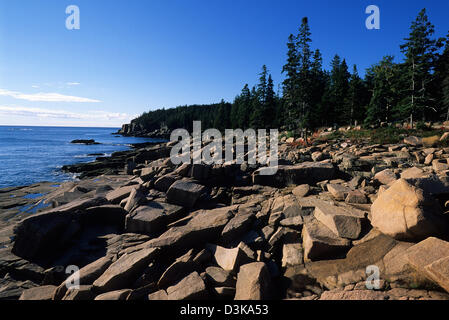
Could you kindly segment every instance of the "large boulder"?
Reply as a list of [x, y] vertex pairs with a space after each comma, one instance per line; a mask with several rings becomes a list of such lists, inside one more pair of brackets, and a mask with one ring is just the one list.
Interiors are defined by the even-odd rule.
[[441, 234], [446, 229], [446, 221], [441, 214], [441, 208], [438, 202], [428, 193], [412, 184], [410, 180], [400, 179], [392, 184], [390, 188], [380, 194], [371, 207], [371, 224], [385, 234], [399, 240], [421, 240], [428, 237]]
[[126, 231], [132, 233], [142, 233], [151, 235], [156, 234], [164, 229], [168, 223], [170, 223], [180, 218], [184, 210], [182, 207], [175, 205], [162, 202], [153, 201], [139, 207], [126, 216]]
[[102, 205], [107, 201], [102, 196], [97, 198], [74, 201], [66, 205], [61, 206], [42, 213], [36, 214], [21, 221], [15, 229], [15, 240], [12, 252], [20, 257], [30, 260], [49, 256], [61, 248], [65, 246], [72, 236], [79, 230], [80, 226], [77, 221], [79, 212], [88, 208]]
[[306, 162], [298, 165], [288, 166], [280, 165], [274, 175], [269, 175], [273, 169], [269, 168], [260, 168], [253, 173], [253, 184], [266, 185], [276, 187], [284, 187], [289, 185], [312, 184], [326, 180], [332, 180], [334, 177], [336, 172], [332, 163], [324, 163]]
[[237, 278], [236, 291], [235, 300], [265, 300], [270, 298], [270, 292], [271, 278], [267, 267], [265, 263], [261, 262], [255, 262], [241, 266]]
[[180, 180], [171, 185], [167, 192], [167, 201], [174, 204], [189, 208], [193, 207], [199, 198], [205, 191], [205, 187], [190, 181]]
[[358, 239], [362, 229], [362, 220], [366, 218], [364, 212], [354, 209], [347, 209], [329, 204], [323, 201], [318, 201], [314, 213], [315, 218], [323, 224], [339, 237], [350, 239]]
[[304, 226], [302, 235], [303, 239], [304, 255], [304, 259], [306, 262], [334, 258], [340, 255], [348, 250], [350, 246], [350, 241], [339, 237], [328, 228], [320, 222], [314, 219], [307, 222]]

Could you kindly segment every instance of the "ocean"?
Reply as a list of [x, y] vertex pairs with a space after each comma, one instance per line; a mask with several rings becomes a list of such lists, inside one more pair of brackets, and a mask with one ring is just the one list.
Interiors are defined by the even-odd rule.
[[[124, 137], [112, 134], [119, 128], [86, 128], [64, 127], [34, 127], [0, 126], [0, 188], [28, 185], [43, 181], [60, 182], [72, 180], [76, 177], [72, 174], [62, 172], [61, 168], [64, 165], [94, 161], [100, 155], [107, 156], [114, 152], [129, 150], [130, 144], [148, 142], [156, 140], [148, 138]], [[89, 140], [93, 139], [101, 144], [93, 145], [70, 144], [70, 142], [77, 139]]]

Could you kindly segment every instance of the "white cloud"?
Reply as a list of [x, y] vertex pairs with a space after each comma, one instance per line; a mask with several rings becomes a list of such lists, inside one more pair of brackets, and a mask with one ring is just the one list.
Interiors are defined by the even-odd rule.
[[33, 85], [30, 87], [35, 88], [39, 88], [41, 87], [37, 85]]
[[77, 86], [81, 84], [82, 83], [76, 82], [67, 82], [66, 85], [69, 86]]
[[41, 119], [45, 118], [64, 119], [92, 120], [100, 122], [109, 121], [121, 121], [124, 123], [130, 120], [131, 116], [125, 113], [118, 113], [102, 111], [91, 111], [83, 113], [72, 112], [65, 110], [55, 110], [40, 108], [29, 107], [15, 106], [0, 106], [0, 115], [11, 116], [21, 116], [37, 118]]
[[64, 95], [57, 93], [45, 93], [27, 94], [19, 92], [2, 89], [0, 89], [0, 96], [6, 96], [11, 97], [17, 99], [30, 101], [35, 102], [67, 102], [90, 103], [97, 103], [102, 101], [94, 99], [72, 96]]

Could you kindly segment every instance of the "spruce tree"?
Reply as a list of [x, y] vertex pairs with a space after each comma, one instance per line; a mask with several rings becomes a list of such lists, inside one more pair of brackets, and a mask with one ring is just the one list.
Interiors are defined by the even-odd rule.
[[285, 120], [283, 121], [288, 129], [291, 130], [294, 128], [295, 124], [297, 106], [296, 95], [298, 82], [298, 78], [299, 60], [295, 37], [292, 33], [288, 39], [287, 48], [288, 46], [287, 59], [287, 63], [283, 67], [282, 71], [286, 76], [283, 82], [283, 106], [280, 110], [284, 112], [282, 116]]
[[355, 64], [353, 67], [353, 71], [350, 78], [349, 85], [348, 99], [346, 103], [349, 107], [350, 112], [349, 113], [350, 124], [360, 123], [364, 120], [365, 116], [365, 112], [364, 108], [366, 103], [366, 99], [367, 95], [366, 88], [363, 81], [360, 77], [358, 73], [357, 67]]
[[369, 124], [373, 124], [378, 125], [382, 122], [389, 122], [392, 118], [394, 112], [394, 108], [397, 103], [398, 95], [396, 89], [397, 86], [395, 81], [398, 75], [397, 69], [397, 65], [395, 65], [393, 56], [385, 56], [381, 62], [373, 66], [368, 72], [372, 77], [373, 87], [372, 96], [368, 107], [366, 121]]
[[404, 70], [403, 74], [406, 85], [406, 95], [399, 107], [401, 117], [410, 117], [411, 125], [418, 118], [424, 121], [429, 112], [436, 114], [435, 101], [432, 99], [430, 87], [431, 87], [432, 75], [435, 65], [435, 58], [437, 52], [441, 46], [441, 41], [432, 38], [435, 32], [433, 24], [429, 20], [425, 9], [422, 9], [411, 26], [409, 37], [405, 39], [406, 42], [400, 46], [401, 50], [405, 55]]

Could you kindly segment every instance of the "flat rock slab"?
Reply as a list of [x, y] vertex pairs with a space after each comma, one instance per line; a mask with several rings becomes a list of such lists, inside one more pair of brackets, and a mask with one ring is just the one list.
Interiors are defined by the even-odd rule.
[[444, 258], [443, 258], [436, 261], [431, 264], [426, 266], [425, 269], [428, 275], [437, 283], [444, 289], [449, 293], [449, 256]]
[[[111, 258], [109, 257], [103, 257], [80, 269], [79, 271], [74, 273], [65, 280], [56, 290], [54, 296], [54, 300], [61, 300], [65, 295], [69, 287], [77, 281], [79, 285], [92, 285], [94, 281], [98, 279], [106, 270], [112, 263]], [[83, 293], [75, 293], [78, 295]], [[73, 292], [72, 295], [76, 295]]]
[[171, 185], [167, 192], [167, 201], [174, 204], [189, 208], [193, 207], [199, 198], [205, 191], [205, 187], [201, 185], [189, 181], [179, 180]]
[[129, 254], [125, 254], [110, 266], [93, 284], [96, 290], [101, 292], [105, 292], [123, 289], [132, 284], [140, 275], [148, 265], [152, 259], [156, 257], [158, 250], [153, 248], [145, 249]]
[[207, 297], [207, 293], [206, 286], [203, 280], [197, 272], [193, 272], [188, 276], [175, 285], [168, 288], [167, 290], [168, 300], [192, 300], [203, 299]]
[[255, 171], [253, 175], [253, 184], [264, 185], [276, 187], [284, 187], [291, 184], [314, 184], [321, 181], [334, 179], [335, 169], [331, 163], [324, 163], [306, 162], [301, 164], [293, 166], [278, 166], [278, 171], [273, 175], [271, 174], [273, 169], [269, 168], [261, 168]]
[[76, 301], [81, 301], [92, 300], [95, 298], [95, 294], [92, 290], [93, 286], [91, 285], [81, 285], [77, 288], [72, 288], [67, 291], [63, 297], [62, 300]]
[[336, 200], [341, 201], [345, 200], [345, 199], [350, 191], [351, 191], [349, 187], [346, 187], [342, 185], [336, 184], [327, 184], [327, 189], [332, 195]]
[[433, 237], [431, 237], [407, 249], [406, 254], [409, 264], [415, 269], [424, 276], [440, 285], [442, 287], [448, 292], [449, 286], [448, 278], [449, 264], [449, 242], [444, 241]]
[[138, 233], [142, 233], [151, 235], [161, 231], [170, 223], [178, 219], [184, 211], [182, 207], [175, 205], [162, 202], [153, 201], [139, 207], [126, 216], [126, 226], [125, 228], [127, 232]]
[[121, 201], [129, 196], [131, 192], [136, 186], [132, 185], [131, 186], [127, 186], [118, 188], [110, 192], [106, 195], [106, 199], [111, 203], [116, 204], [120, 203]]
[[352, 291], [326, 291], [321, 295], [320, 300], [386, 300], [390, 297], [385, 293], [372, 290], [356, 290]]
[[48, 286], [42, 286], [28, 289], [22, 292], [21, 296], [20, 296], [19, 300], [52, 300], [53, 295], [56, 289], [56, 286], [50, 285], [46, 285]]
[[225, 207], [216, 209], [196, 212], [196, 213], [188, 218], [188, 222], [184, 225], [171, 227], [171, 228], [160, 236], [145, 243], [145, 246], [150, 247], [157, 247], [174, 249], [187, 248], [191, 248], [199, 244], [204, 244], [219, 237], [224, 227], [232, 217], [232, 212], [229, 208]]
[[118, 290], [109, 292], [96, 296], [94, 300], [117, 301], [120, 300], [126, 300], [127, 296], [128, 297], [132, 290], [128, 289], [124, 289], [122, 290]]
[[302, 234], [304, 251], [304, 261], [310, 261], [323, 260], [333, 258], [348, 250], [350, 246], [350, 241], [339, 237], [335, 234], [327, 227], [316, 219], [313, 219], [304, 225]]
[[315, 209], [314, 215], [316, 219], [322, 223], [334, 233], [339, 237], [343, 238], [352, 239], [358, 239], [361, 232], [362, 220], [365, 219], [364, 214], [359, 211], [355, 209], [351, 210], [340, 207], [334, 206], [323, 201], [317, 203]]

